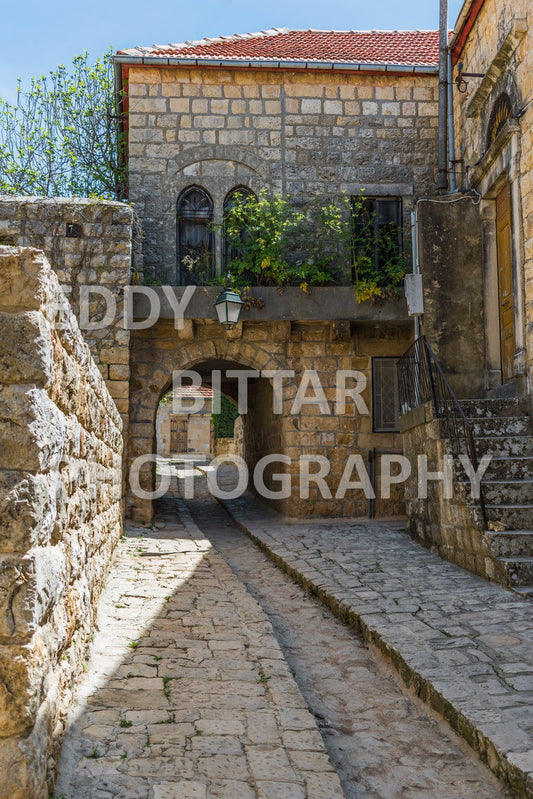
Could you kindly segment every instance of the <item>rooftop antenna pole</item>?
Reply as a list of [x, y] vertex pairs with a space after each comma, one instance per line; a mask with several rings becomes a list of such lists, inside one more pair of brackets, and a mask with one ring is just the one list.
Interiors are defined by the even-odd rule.
[[439, 86], [438, 109], [438, 167], [437, 190], [442, 193], [446, 192], [448, 186], [447, 163], [448, 159], [447, 146], [447, 105], [448, 85], [447, 65], [448, 45], [448, 0], [440, 0], [439, 39]]

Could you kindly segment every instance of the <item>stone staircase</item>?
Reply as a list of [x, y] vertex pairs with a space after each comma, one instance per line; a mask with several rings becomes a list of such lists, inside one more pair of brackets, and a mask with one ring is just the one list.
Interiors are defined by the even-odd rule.
[[[487, 524], [483, 536], [483, 543], [496, 560], [502, 581], [512, 590], [533, 599], [533, 426], [527, 401], [516, 399], [482, 399], [478, 400], [462, 400], [460, 405], [473, 427], [478, 457], [489, 454], [493, 457], [481, 483], [485, 503]], [[459, 482], [466, 484], [465, 475], [459, 474]]]

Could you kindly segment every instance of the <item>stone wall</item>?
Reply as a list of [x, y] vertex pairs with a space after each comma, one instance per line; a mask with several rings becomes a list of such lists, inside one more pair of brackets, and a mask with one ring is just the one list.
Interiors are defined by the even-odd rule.
[[422, 199], [417, 210], [419, 225], [419, 255], [424, 284], [424, 312], [421, 331], [425, 334], [457, 396], [461, 398], [476, 398], [485, 396], [486, 372], [481, 223], [478, 209], [469, 197], [455, 197], [450, 201]]
[[[464, 46], [455, 56], [463, 65], [463, 72], [480, 73], [483, 77], [466, 79], [468, 84], [466, 93], [454, 92], [456, 131], [456, 158], [459, 159], [459, 184], [476, 190], [482, 197], [480, 206], [484, 237], [484, 299], [487, 317], [487, 354], [491, 388], [498, 388], [501, 382], [498, 324], [498, 284], [496, 247], [495, 200], [504, 183], [509, 182], [511, 190], [515, 337], [514, 375], [517, 386], [528, 376], [530, 393], [533, 370], [533, 180], [533, 105], [531, 101], [533, 86], [533, 11], [529, 0], [513, 0], [512, 4], [497, 0], [485, 0], [478, 14]], [[492, 143], [487, 140], [493, 108], [502, 93], [508, 94], [512, 108], [512, 118], [507, 120]]]
[[[128, 419], [129, 373], [129, 330], [124, 328], [123, 288], [130, 283], [132, 252], [132, 209], [121, 203], [91, 199], [16, 197], [0, 197], [0, 243], [37, 248], [44, 251], [55, 272], [75, 314], [79, 318], [80, 287], [84, 285], [100, 287], [111, 292], [117, 304], [109, 324], [100, 329], [82, 331], [121, 415], [126, 428]], [[98, 319], [103, 310], [103, 300], [96, 294], [91, 297], [90, 319]]]
[[444, 457], [450, 454], [448, 443], [442, 436], [438, 420], [434, 416], [431, 404], [427, 403], [400, 417], [405, 457], [409, 458], [412, 468], [411, 474], [405, 485], [405, 500], [408, 518], [408, 528], [411, 535], [434, 553], [474, 573], [493, 581], [507, 585], [507, 579], [501, 563], [494, 556], [484, 538], [478, 508], [468, 496], [470, 490], [457, 480], [458, 474], [455, 470], [452, 498], [445, 498], [442, 481], [429, 481], [426, 499], [419, 497], [418, 484], [417, 455], [424, 454], [428, 457], [428, 470], [441, 471]]
[[121, 535], [121, 466], [122, 444], [120, 416], [70, 310], [64, 313], [60, 325], [54, 324], [57, 303], [65, 300], [57, 278], [43, 254], [36, 250], [1, 246], [0, 251], [0, 312], [2, 332], [0, 347], [0, 579], [0, 796], [6, 799], [40, 799], [48, 798], [47, 771], [53, 771], [53, 758], [59, 744], [66, 713], [83, 666], [94, 621], [97, 601], [114, 546]]
[[[144, 259], [146, 273], [164, 283], [176, 284], [176, 202], [181, 191], [189, 185], [201, 185], [213, 198], [215, 222], [222, 222], [223, 202], [230, 189], [244, 185], [257, 192], [264, 187], [303, 203], [315, 197], [326, 200], [342, 193], [357, 194], [365, 187], [367, 196], [397, 196], [402, 198], [406, 225], [416, 197], [431, 190], [435, 175], [437, 115], [437, 75], [387, 75], [337, 74], [332, 71], [299, 73], [284, 70], [162, 68], [130, 65], [128, 75], [129, 110], [128, 121], [130, 195], [145, 228]], [[223, 247], [218, 242], [219, 266]]]
[[[398, 324], [333, 322], [244, 322], [228, 333], [219, 323], [206, 320], [194, 320], [182, 330], [175, 330], [171, 321], [162, 320], [149, 329], [131, 331], [132, 396], [128, 460], [130, 464], [136, 457], [152, 454], [155, 416], [161, 396], [167, 391], [174, 369], [195, 369], [205, 375], [207, 386], [211, 369], [221, 369], [294, 370], [295, 377], [284, 382], [283, 415], [272, 415], [270, 379], [259, 378], [249, 393], [250, 410], [243, 422], [243, 451], [252, 469], [259, 455], [277, 449], [296, 463], [301, 455], [321, 455], [331, 463], [331, 474], [326, 478], [334, 495], [350, 455], [359, 452], [366, 463], [371, 449], [397, 451], [402, 449], [400, 433], [373, 433], [371, 398], [372, 356], [400, 356], [407, 349], [412, 333], [411, 323]], [[365, 516], [369, 508], [362, 491], [348, 490], [344, 499], [323, 499], [316, 486], [311, 485], [309, 498], [299, 499], [299, 477], [293, 468], [293, 497], [284, 503], [283, 511], [291, 515], [318, 516]], [[363, 394], [369, 413], [361, 415], [348, 400], [345, 413], [334, 413], [336, 370], [358, 370], [366, 377], [367, 385]], [[291, 412], [296, 391], [305, 370], [316, 370], [331, 410], [324, 415], [316, 405], [305, 404], [297, 414]], [[126, 512], [141, 521], [150, 521], [152, 512], [151, 502], [129, 494]], [[396, 496], [396, 503], [376, 503], [376, 515], [400, 513], [404, 510], [401, 497]], [[152, 483], [152, 466], [148, 463], [140, 471], [142, 487], [149, 490]], [[231, 386], [222, 389], [231, 396]]]

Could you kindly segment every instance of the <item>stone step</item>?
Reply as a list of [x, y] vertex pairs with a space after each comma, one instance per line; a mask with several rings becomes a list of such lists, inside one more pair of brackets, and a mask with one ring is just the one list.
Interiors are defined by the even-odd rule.
[[510, 584], [514, 586], [529, 586], [533, 584], [533, 557], [514, 557], [510, 558], [501, 558], [509, 574]]
[[[491, 460], [483, 476], [483, 483], [490, 481], [503, 481], [514, 480], [533, 481], [533, 457], [498, 457], [492, 456]], [[459, 482], [468, 482], [468, 477], [462, 465], [458, 459], [454, 460], [456, 477]]]
[[485, 454], [489, 454], [501, 457], [505, 456], [524, 457], [529, 457], [533, 455], [533, 440], [531, 436], [525, 435], [517, 436], [484, 436], [476, 438], [476, 448], [480, 457]]
[[482, 487], [484, 500], [486, 504], [495, 505], [527, 505], [533, 503], [533, 482], [530, 480], [507, 480], [499, 481], [482, 479]]
[[474, 437], [501, 436], [526, 436], [531, 435], [531, 421], [530, 417], [524, 416], [507, 416], [503, 417], [489, 417], [477, 419], [470, 419], [473, 429]]
[[[485, 504], [493, 506], [522, 505], [533, 504], [533, 482], [530, 480], [486, 480], [484, 476], [481, 484]], [[456, 485], [462, 488], [468, 502], [471, 498], [471, 484], [468, 479], [464, 479], [464, 475], [459, 475]]]
[[501, 522], [507, 530], [519, 530], [533, 528], [533, 504], [525, 505], [526, 504], [513, 505], [509, 504], [495, 505], [486, 504], [485, 508], [487, 520]]
[[498, 532], [487, 530], [484, 534], [485, 539], [494, 555], [499, 558], [524, 557], [533, 557], [533, 530], [509, 530]]
[[492, 457], [491, 461], [484, 476], [484, 480], [533, 480], [533, 457]]
[[504, 416], [513, 415], [527, 414], [529, 407], [528, 399], [506, 398], [488, 399], [478, 399], [458, 400], [466, 416], [471, 418]]

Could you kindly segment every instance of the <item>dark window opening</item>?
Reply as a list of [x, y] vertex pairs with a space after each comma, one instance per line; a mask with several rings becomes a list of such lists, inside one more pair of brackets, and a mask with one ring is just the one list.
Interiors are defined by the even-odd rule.
[[391, 357], [373, 357], [372, 362], [372, 400], [373, 428], [374, 432], [399, 432], [399, 395], [398, 391], [397, 358]]
[[214, 258], [214, 240], [212, 228], [213, 218], [213, 203], [211, 198], [205, 190], [199, 187], [190, 187], [181, 194], [177, 203], [177, 225], [178, 273], [180, 285], [194, 285], [203, 284], [213, 276]]
[[[366, 257], [371, 263], [373, 268], [378, 271], [393, 258], [400, 259], [403, 245], [402, 236], [402, 202], [400, 198], [366, 198], [359, 210], [356, 206], [356, 198], [352, 198], [352, 213], [354, 252], [354, 257]], [[353, 279], [357, 278], [354, 272]]]
[[66, 228], [65, 237], [70, 238], [81, 238], [83, 235], [83, 228], [81, 224], [77, 223], [67, 223]]
[[[256, 199], [256, 194], [246, 187], [242, 186], [234, 189], [228, 193], [224, 202], [224, 218], [227, 214], [236, 201], [245, 203], [247, 199], [252, 198]], [[224, 238], [224, 245], [223, 262], [225, 269], [231, 261], [237, 260], [242, 257], [242, 252], [238, 245]], [[244, 230], [241, 233], [241, 239], [244, 240], [247, 234]]]

